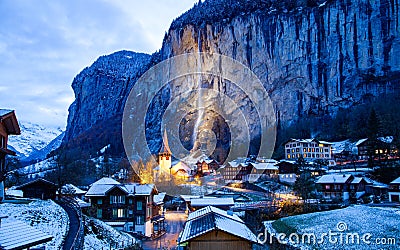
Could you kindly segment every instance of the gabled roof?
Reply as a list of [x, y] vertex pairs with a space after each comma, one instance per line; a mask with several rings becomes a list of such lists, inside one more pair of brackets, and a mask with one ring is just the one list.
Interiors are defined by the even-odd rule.
[[358, 184], [362, 181], [364, 180], [365, 182], [367, 181], [363, 179], [365, 178], [359, 177], [354, 177], [354, 179], [350, 182], [353, 184]]
[[279, 170], [278, 166], [275, 165], [275, 163], [250, 163], [255, 169], [260, 170]]
[[400, 184], [400, 177], [397, 178], [391, 182], [389, 183], [392, 184]]
[[156, 189], [154, 184], [142, 184], [136, 183], [122, 184], [110, 178], [102, 178], [91, 185], [89, 189], [86, 194], [86, 196], [106, 196], [108, 192], [115, 188], [118, 188], [124, 192], [128, 195], [149, 195], [153, 192], [151, 191], [156, 190]]
[[166, 197], [166, 192], [162, 192], [156, 195], [154, 195], [153, 200], [156, 205], [162, 204], [164, 201], [165, 195]]
[[42, 178], [39, 178], [34, 180], [19, 186], [15, 188], [15, 189], [19, 190], [25, 187], [38, 182], [42, 182], [44, 184], [49, 185], [55, 187], [56, 187], [56, 184], [47, 180], [46, 180]]
[[355, 145], [358, 146], [368, 140], [368, 138], [363, 138], [365, 139], [361, 139], [356, 142]]
[[107, 177], [104, 177], [100, 179], [92, 184], [90, 185], [105, 184], [111, 184], [113, 185], [117, 184], [121, 184], [121, 183], [111, 178]]
[[257, 239], [250, 229], [245, 225], [241, 219], [236, 216], [232, 215], [228, 215], [225, 211], [215, 208], [211, 207], [206, 207], [195, 212], [190, 215], [180, 236], [179, 242], [183, 243], [200, 236], [208, 232], [215, 230], [220, 230], [248, 241], [252, 242], [257, 243]]
[[6, 109], [0, 109], [0, 122], [3, 123], [6, 128], [7, 133], [10, 134], [14, 135], [18, 135], [21, 133], [20, 129], [15, 113], [15, 111]]
[[[75, 191], [74, 194], [85, 194], [86, 192], [72, 184], [66, 184], [62, 187], [65, 187]], [[63, 191], [62, 188], [61, 191]]]
[[289, 140], [284, 143], [285, 144], [289, 143], [290, 142], [294, 142], [305, 143], [316, 142], [318, 143], [331, 145], [333, 144], [330, 142], [320, 140], [314, 139], [316, 138], [304, 139], [295, 139], [293, 138]]
[[324, 175], [320, 177], [316, 183], [323, 184], [331, 184], [329, 183], [343, 184], [347, 182], [352, 175], [350, 174], [331, 174], [329, 175]]
[[191, 199], [191, 205], [192, 207], [205, 206], [210, 206], [208, 205], [215, 206], [230, 206], [234, 205], [234, 201], [232, 197], [228, 198], [203, 198]]
[[8, 250], [9, 249], [24, 249], [28, 248], [44, 243], [48, 242], [52, 240], [53, 236], [52, 236], [22, 222], [21, 221], [9, 219], [1, 223], [0, 232], [0, 249]]

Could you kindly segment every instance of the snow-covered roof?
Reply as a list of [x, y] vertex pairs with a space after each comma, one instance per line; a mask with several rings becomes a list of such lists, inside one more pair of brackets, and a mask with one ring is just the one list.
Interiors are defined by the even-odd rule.
[[234, 201], [232, 197], [228, 198], [203, 198], [191, 199], [191, 205], [192, 207], [201, 206], [230, 206], [234, 205]]
[[187, 220], [188, 221], [210, 213], [214, 213], [227, 217], [231, 219], [236, 220], [243, 223], [243, 221], [236, 215], [232, 213], [233, 214], [229, 214], [228, 211], [223, 210], [219, 208], [211, 206], [208, 206], [190, 213]]
[[37, 178], [39, 179], [36, 179], [32, 181], [26, 183], [15, 188], [15, 189], [19, 190], [24, 187], [32, 184], [37, 182], [41, 182], [50, 186], [52, 186], [56, 187], [56, 183], [55, 185], [54, 183], [49, 181], [42, 178]]
[[257, 243], [257, 238], [251, 231], [243, 222], [240, 218], [235, 215], [228, 215], [225, 211], [212, 207], [206, 207], [195, 212], [190, 215], [180, 236], [179, 242], [182, 243], [186, 242], [192, 239], [214, 230], [219, 230], [252, 242]]
[[126, 184], [124, 185], [130, 195], [150, 195], [155, 186], [154, 184], [146, 184], [133, 183], [129, 184]]
[[38, 245], [52, 240], [54, 237], [22, 222], [17, 220], [7, 220], [1, 223], [0, 232], [0, 248], [5, 250], [12, 249], [23, 249]]
[[12, 112], [13, 112], [13, 110], [5, 109], [0, 109], [0, 117], [8, 114]]
[[378, 137], [377, 139], [385, 143], [389, 143], [389, 144], [393, 142], [394, 137], [392, 136], [385, 136], [383, 137]]
[[391, 182], [389, 183], [392, 184], [400, 184], [400, 177], [397, 178]]
[[107, 177], [104, 177], [100, 179], [92, 184], [92, 185], [103, 184], [110, 184], [114, 185], [116, 184], [120, 184], [119, 182], [111, 178]]
[[324, 175], [320, 177], [316, 183], [322, 184], [325, 183], [334, 183], [343, 184], [347, 182], [348, 180], [352, 175], [350, 174], [330, 174], [328, 175]]
[[353, 184], [358, 184], [364, 179], [361, 177], [354, 177], [354, 179], [350, 182]]
[[290, 140], [286, 142], [294, 142], [305, 143], [316, 142], [318, 143], [331, 145], [333, 143], [329, 142], [320, 140], [314, 139], [316, 138], [306, 139], [295, 139], [293, 138]]
[[201, 197], [197, 195], [180, 195], [181, 198], [186, 202], [190, 201], [192, 199], [196, 199]]
[[164, 201], [165, 195], [166, 197], [166, 192], [162, 192], [156, 195], [154, 195], [153, 199], [154, 203], [156, 203], [158, 205], [163, 203]]
[[[333, 154], [337, 154], [341, 153], [345, 150], [349, 150], [349, 145], [352, 144], [348, 141], [350, 140], [343, 140], [345, 141], [333, 142], [332, 143], [332, 152]], [[351, 151], [351, 148], [350, 149]]]
[[252, 166], [258, 170], [268, 170], [266, 169], [275, 170], [279, 170], [278, 166], [275, 165], [275, 163], [251, 163]]
[[365, 139], [361, 139], [356, 142], [355, 145], [358, 146], [364, 142], [368, 140], [368, 138], [363, 138]]
[[281, 163], [282, 163], [296, 164], [296, 161], [292, 160], [287, 160], [283, 159], [281, 160], [275, 164], [278, 165]]
[[118, 182], [110, 178], [103, 178], [91, 185], [89, 189], [86, 194], [86, 196], [105, 196], [110, 190], [114, 188], [118, 188], [124, 192], [128, 195], [150, 195], [155, 186], [154, 184], [141, 184], [137, 183], [121, 184]]
[[87, 192], [79, 188], [72, 184], [66, 184], [62, 187], [66, 187], [66, 188], [74, 190], [74, 194], [84, 194]]

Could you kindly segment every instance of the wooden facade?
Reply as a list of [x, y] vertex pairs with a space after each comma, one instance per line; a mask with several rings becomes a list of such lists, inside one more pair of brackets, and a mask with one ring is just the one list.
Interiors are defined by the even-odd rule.
[[193, 239], [188, 242], [188, 249], [195, 250], [205, 250], [210, 249], [227, 250], [252, 250], [252, 242], [225, 232], [220, 230], [213, 230], [209, 232]]
[[22, 190], [23, 192], [23, 197], [26, 198], [35, 198], [44, 200], [49, 199], [55, 199], [56, 197], [57, 185], [51, 182], [41, 178], [35, 180], [22, 185], [16, 188], [18, 190]]
[[[86, 195], [86, 197], [90, 198], [91, 208], [94, 217], [104, 221], [115, 228], [123, 231], [135, 233], [151, 237], [154, 232], [153, 231], [154, 217], [159, 215], [153, 213], [158, 212], [157, 204], [153, 203], [153, 198], [158, 192], [154, 185], [143, 185], [136, 183], [130, 184], [94, 184], [89, 190]], [[144, 192], [139, 190], [143, 190], [146, 189]]]
[[8, 110], [0, 109], [0, 202], [5, 198], [4, 191], [4, 181], [6, 177], [7, 170], [6, 169], [6, 155], [15, 155], [15, 152], [8, 149], [8, 135], [18, 135], [21, 133], [16, 116], [14, 111]]
[[217, 171], [219, 167], [219, 164], [214, 160], [201, 160], [203, 161], [199, 161], [196, 163], [197, 171], [197, 175], [200, 176], [206, 176]]

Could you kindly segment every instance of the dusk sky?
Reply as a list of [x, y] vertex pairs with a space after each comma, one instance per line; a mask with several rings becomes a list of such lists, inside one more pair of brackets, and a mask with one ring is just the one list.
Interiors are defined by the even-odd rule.
[[68, 107], [75, 100], [71, 85], [73, 78], [84, 68], [91, 65], [99, 56], [108, 54], [120, 50], [130, 50], [138, 52], [152, 53], [161, 48], [162, 39], [172, 20], [194, 5], [196, 0], [50, 0], [43, 1], [24, 0], [0, 0], [0, 108], [15, 109], [19, 121], [27, 121], [44, 125], [65, 127], [68, 113]]

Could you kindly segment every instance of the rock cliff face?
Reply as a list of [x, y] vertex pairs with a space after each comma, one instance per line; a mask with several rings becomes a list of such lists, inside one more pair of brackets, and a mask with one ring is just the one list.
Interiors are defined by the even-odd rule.
[[76, 76], [72, 83], [72, 87], [75, 94], [75, 100], [69, 108], [69, 113], [67, 126], [64, 141], [69, 141], [90, 128], [97, 123], [104, 121], [116, 115], [122, 115], [125, 102], [130, 90], [136, 81], [145, 70], [151, 59], [151, 56], [147, 54], [137, 53], [126, 51], [120, 51], [107, 56], [102, 56], [91, 65]]
[[[82, 71], [74, 80], [72, 84], [77, 100], [71, 105], [65, 140], [67, 142], [92, 126], [122, 112], [125, 101], [133, 84], [143, 72], [156, 62], [178, 55], [191, 52], [219, 53], [234, 58], [251, 69], [259, 78], [271, 97], [279, 124], [287, 124], [302, 116], [327, 114], [334, 115], [339, 108], [345, 108], [363, 102], [365, 98], [400, 92], [400, 39], [399, 0], [333, 0], [324, 2], [312, 1], [296, 1], [300, 4], [278, 6], [278, 2], [262, 0], [250, 1], [209, 0], [196, 6], [174, 21], [164, 40], [161, 50], [152, 56], [123, 51], [101, 58], [90, 67]], [[238, 95], [224, 82], [220, 85], [215, 77], [203, 78], [202, 84], [234, 97], [235, 102], [241, 102], [244, 95]], [[181, 133], [185, 145], [190, 147], [191, 136], [197, 115], [193, 113], [185, 117]], [[214, 130], [225, 131], [224, 122], [210, 108], [209, 113], [216, 122], [208, 122], [208, 126]], [[196, 84], [187, 86], [187, 81], [174, 81], [171, 86], [171, 97], [175, 97], [174, 89], [195, 88]], [[145, 132], [150, 139], [161, 139], [158, 126]], [[259, 131], [256, 125], [251, 128], [253, 140], [257, 138]], [[166, 103], [164, 99], [151, 107], [158, 110]], [[254, 112], [250, 107], [249, 114], [250, 121], [254, 116]], [[221, 139], [228, 133], [220, 132]]]
[[298, 7], [288, 11], [284, 8], [278, 9], [272, 5], [250, 13], [240, 12], [235, 16], [227, 16], [223, 20], [210, 22], [205, 14], [201, 15], [202, 20], [190, 20], [203, 6], [198, 6], [174, 21], [163, 45], [162, 52], [164, 58], [190, 52], [218, 53], [232, 57], [250, 68], [260, 78], [272, 99], [280, 122], [292, 121], [303, 115], [316, 114], [314, 115], [334, 114], [338, 107], [348, 107], [363, 101], [369, 95], [375, 96], [399, 90], [400, 68], [400, 38], [399, 5], [398, 0], [390, 0], [367, 1], [361, 0], [336, 0], [323, 3], [315, 7]]

